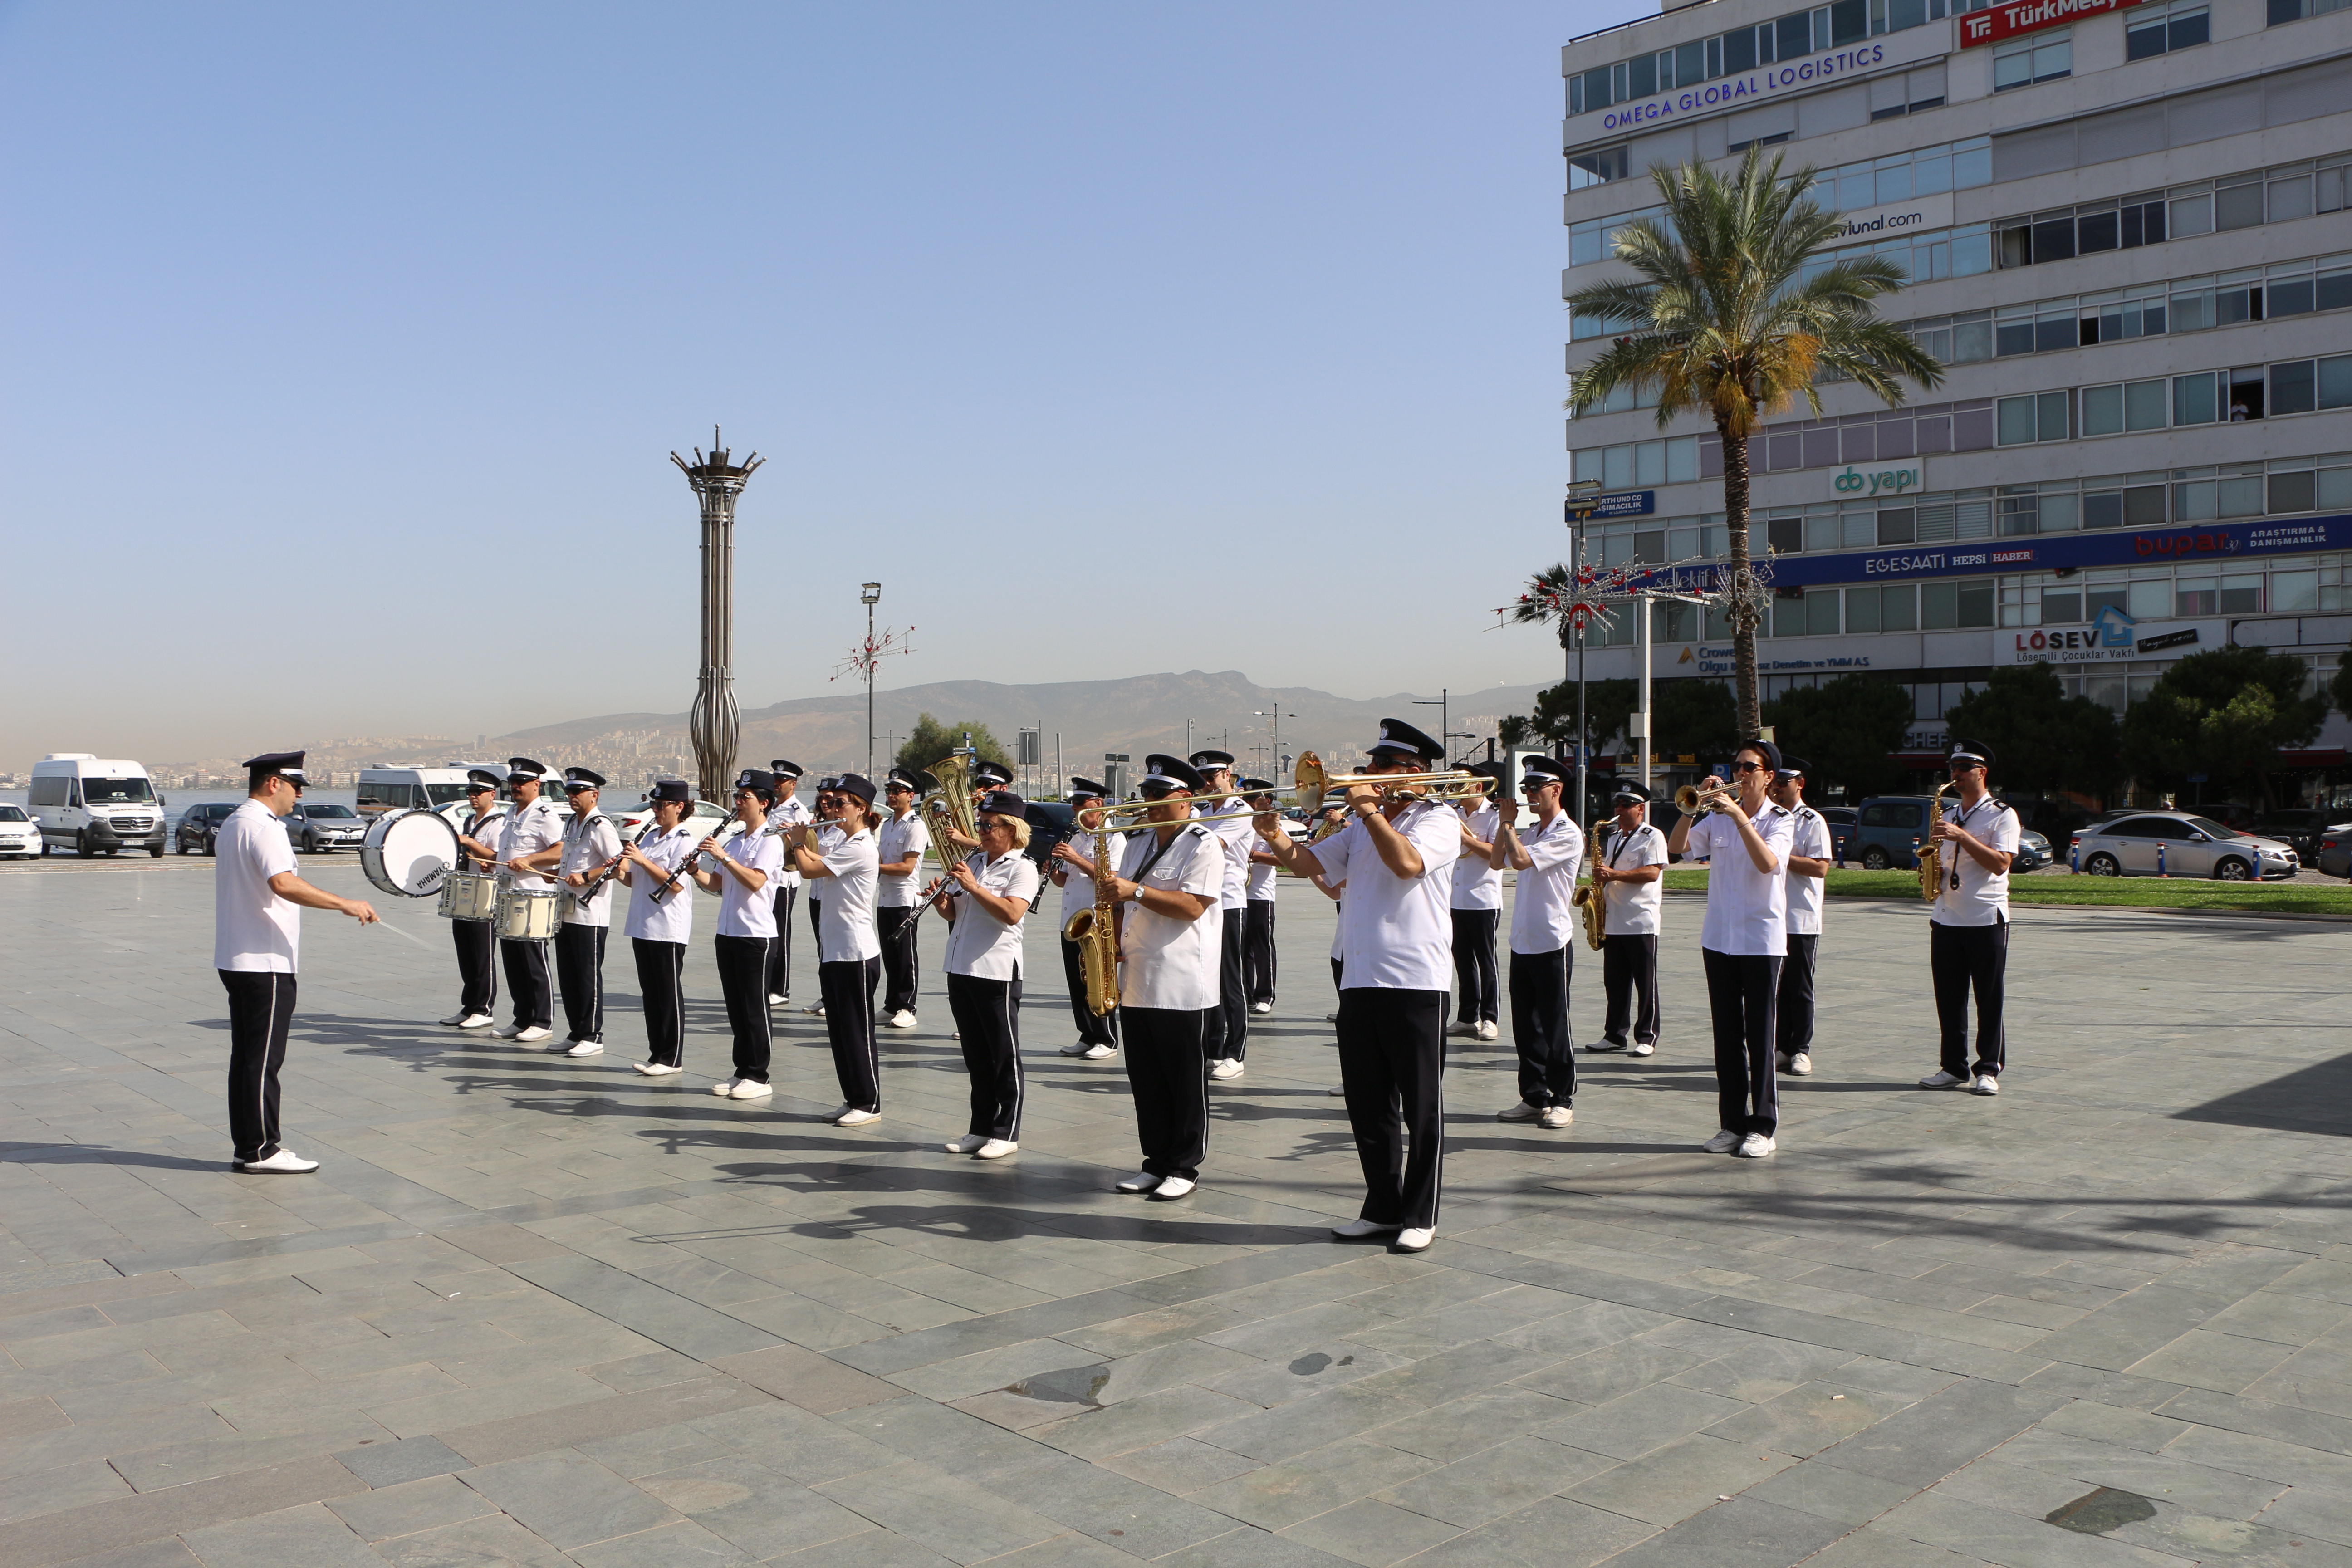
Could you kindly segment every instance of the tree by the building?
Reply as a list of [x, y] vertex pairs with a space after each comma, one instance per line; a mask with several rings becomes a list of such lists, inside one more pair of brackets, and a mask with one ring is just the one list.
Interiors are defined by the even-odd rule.
[[1984, 686], [1948, 709], [1945, 719], [1950, 735], [1982, 742], [1998, 758], [1996, 783], [2005, 794], [2029, 790], [2076, 792], [2105, 799], [2122, 774], [2118, 726], [2112, 711], [2090, 698], [2066, 696], [2057, 672], [2045, 661], [1994, 669]]
[[972, 721], [958, 721], [943, 724], [929, 712], [919, 713], [910, 737], [899, 746], [893, 758], [898, 765], [927, 770], [934, 763], [949, 755], [969, 742], [982, 758], [1011, 768], [1013, 764], [1009, 753], [984, 723]]
[[1807, 762], [1809, 786], [1842, 787], [1851, 798], [1891, 792], [1904, 781], [1904, 766], [1890, 754], [1901, 750], [1912, 716], [1912, 698], [1904, 687], [1885, 679], [1855, 673], [1811, 688], [1793, 688], [1766, 705], [1763, 715], [1782, 752]]
[[2132, 703], [2121, 722], [2122, 759], [2135, 777], [2162, 788], [2178, 788], [2194, 773], [2213, 783], [2258, 794], [2266, 810], [2277, 805], [2270, 780], [2281, 750], [2306, 745], [2316, 736], [2327, 710], [2327, 697], [2305, 693], [2311, 671], [2301, 658], [2256, 647], [2222, 647], [2182, 658], [2158, 679], [2147, 696]]

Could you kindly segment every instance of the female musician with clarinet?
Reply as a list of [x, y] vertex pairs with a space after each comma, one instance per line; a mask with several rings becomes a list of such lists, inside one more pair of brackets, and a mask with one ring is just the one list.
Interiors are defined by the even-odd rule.
[[947, 862], [951, 887], [941, 887], [934, 903], [951, 926], [945, 963], [949, 1000], [971, 1081], [971, 1118], [966, 1135], [945, 1144], [947, 1151], [992, 1161], [1016, 1152], [1024, 1085], [1019, 1053], [1018, 1023], [1022, 980], [1023, 921], [1037, 893], [1040, 878], [1034, 864], [1022, 851], [1030, 837], [1022, 798], [1000, 788], [979, 802], [980, 849]]
[[[775, 800], [776, 776], [764, 771], [746, 769], [740, 773], [733, 794], [734, 832], [721, 844], [718, 833], [702, 841], [691, 873], [697, 885], [721, 897], [715, 957], [733, 1038], [733, 1076], [713, 1086], [713, 1094], [739, 1100], [770, 1098], [772, 1033], [766, 989], [771, 953], [778, 937], [777, 909], [771, 889], [783, 864], [781, 840], [765, 831], [766, 814]], [[700, 868], [706, 858], [715, 869]]]
[[818, 952], [819, 994], [844, 1103], [824, 1120], [842, 1127], [856, 1126], [877, 1120], [880, 1114], [875, 998], [881, 963], [881, 945], [874, 917], [880, 854], [875, 833], [866, 826], [875, 788], [863, 775], [848, 773], [833, 781], [825, 794], [841, 805], [820, 848], [818, 824], [797, 824], [787, 831], [788, 850], [793, 865], [811, 889], [812, 908], [822, 910]]
[[689, 865], [696, 840], [684, 820], [691, 807], [692, 789], [683, 779], [659, 781], [649, 795], [655, 820], [622, 852], [619, 878], [633, 890], [626, 923], [641, 991], [648, 1047], [648, 1058], [634, 1067], [647, 1078], [675, 1076], [682, 1070], [683, 1035], [682, 973], [694, 916]]

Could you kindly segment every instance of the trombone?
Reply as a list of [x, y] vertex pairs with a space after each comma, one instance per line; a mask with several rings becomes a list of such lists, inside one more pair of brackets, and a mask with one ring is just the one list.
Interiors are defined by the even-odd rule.
[[[1344, 791], [1359, 784], [1379, 786], [1383, 799], [1410, 798], [1432, 801], [1457, 801], [1479, 793], [1489, 781], [1465, 769], [1412, 773], [1328, 774], [1315, 752], [1301, 754], [1294, 770], [1294, 784], [1288, 791], [1219, 791], [1189, 796], [1190, 805], [1256, 797], [1270, 794], [1290, 794], [1296, 805], [1311, 812], [1322, 809], [1331, 790]], [[1132, 832], [1150, 825], [1150, 807], [1162, 803], [1141, 798], [1090, 808], [1103, 814], [1098, 832]]]

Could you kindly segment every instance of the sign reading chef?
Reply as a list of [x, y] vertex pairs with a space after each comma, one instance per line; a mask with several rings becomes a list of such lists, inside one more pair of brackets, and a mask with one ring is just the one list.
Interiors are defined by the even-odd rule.
[[1998, 5], [1990, 9], [1958, 17], [1960, 46], [1965, 48], [2000, 42], [2008, 38], [2065, 25], [2085, 17], [2124, 9], [2140, 4], [2143, 0], [2024, 0], [2021, 4]]

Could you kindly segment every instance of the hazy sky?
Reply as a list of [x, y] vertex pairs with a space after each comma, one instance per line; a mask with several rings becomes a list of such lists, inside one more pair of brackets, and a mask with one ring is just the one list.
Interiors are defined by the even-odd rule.
[[5, 297], [0, 492], [18, 574], [0, 630], [0, 769], [57, 748], [182, 759], [354, 734], [494, 732], [600, 712], [688, 707], [697, 654], [696, 509], [667, 453], [709, 438], [767, 456], [739, 512], [737, 690], [746, 707], [818, 693], [863, 624], [856, 584], [881, 578], [885, 622], [918, 630], [884, 680], [1086, 679], [1200, 667], [1357, 696], [1547, 679], [1559, 658], [1549, 633], [1486, 629], [1522, 576], [1564, 553], [1559, 45], [1648, 5], [1265, 4], [1243, 5], [402, 5], [0, 4], [0, 294]]

